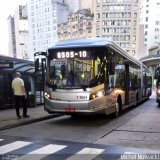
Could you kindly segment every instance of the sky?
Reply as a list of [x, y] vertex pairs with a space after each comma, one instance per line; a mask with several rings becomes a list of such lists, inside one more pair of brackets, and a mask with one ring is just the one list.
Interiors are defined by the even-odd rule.
[[8, 45], [9, 41], [8, 36], [8, 23], [7, 19], [9, 15], [13, 15], [13, 14], [15, 10], [18, 5], [23, 5], [27, 3], [27, 0], [0, 0], [0, 54], [6, 55], [10, 55], [8, 53], [9, 48]]

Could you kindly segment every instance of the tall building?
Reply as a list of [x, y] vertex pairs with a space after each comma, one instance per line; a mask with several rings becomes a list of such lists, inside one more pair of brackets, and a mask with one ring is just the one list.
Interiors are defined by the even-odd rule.
[[9, 56], [16, 58], [16, 45], [15, 30], [14, 20], [13, 16], [10, 15], [8, 18], [8, 26], [9, 40]]
[[67, 19], [69, 12], [68, 6], [64, 3], [64, 0], [38, 0], [40, 1], [33, 0], [29, 0], [28, 7], [29, 24], [29, 28], [30, 34], [29, 32], [30, 42], [30, 51], [33, 55], [36, 52], [46, 51], [47, 48], [51, 45], [52, 45], [58, 41], [57, 28], [57, 24], [67, 21]]
[[141, 11], [141, 24], [145, 25], [144, 26], [144, 36], [145, 34], [144, 41], [145, 46], [146, 44], [147, 50], [147, 51], [153, 46], [160, 44], [160, 0], [142, 0]]
[[16, 7], [16, 9], [13, 16], [9, 16], [8, 19], [9, 38], [9, 55], [10, 55], [16, 58], [27, 59], [32, 59], [29, 54], [29, 50], [28, 27], [28, 22], [27, 9], [27, 5], [24, 6], [20, 5]]
[[140, 5], [140, 0], [95, 0], [94, 2], [93, 0], [94, 12], [94, 19], [95, 23], [94, 27], [95, 29], [95, 33], [94, 33], [96, 37], [105, 37], [115, 42], [132, 56], [138, 59], [138, 46], [139, 36], [138, 38], [139, 32], [139, 25]]
[[73, 39], [84, 38], [88, 38], [93, 36], [93, 15], [92, 17], [90, 9], [84, 9], [80, 10], [76, 11], [78, 12], [73, 13], [68, 16], [68, 21], [64, 23], [59, 24], [58, 27], [58, 37], [59, 41], [69, 40]]

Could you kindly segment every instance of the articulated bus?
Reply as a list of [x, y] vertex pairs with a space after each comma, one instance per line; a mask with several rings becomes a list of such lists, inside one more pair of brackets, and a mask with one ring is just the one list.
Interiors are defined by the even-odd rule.
[[44, 92], [45, 106], [45, 110], [49, 113], [59, 113], [66, 114], [70, 115], [74, 117], [81, 114], [92, 113], [103, 113], [107, 115], [113, 113], [116, 117], [124, 109], [131, 106], [136, 105], [141, 101], [149, 98], [152, 92], [152, 79], [151, 74], [147, 67], [142, 64], [138, 61], [133, 58], [113, 42], [108, 40], [104, 38], [85, 38], [87, 39], [82, 39], [70, 41], [60, 42], [53, 46], [47, 49], [47, 66], [45, 80], [45, 88]]

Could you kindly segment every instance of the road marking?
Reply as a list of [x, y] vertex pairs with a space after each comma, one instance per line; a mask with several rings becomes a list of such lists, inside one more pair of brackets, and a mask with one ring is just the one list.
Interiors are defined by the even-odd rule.
[[0, 139], [0, 141], [3, 141], [3, 139]]
[[26, 159], [30, 160], [31, 159], [38, 160], [43, 158], [50, 154], [52, 154], [61, 150], [67, 147], [68, 146], [62, 145], [56, 145], [50, 144], [48, 145], [43, 147], [35, 150], [31, 152], [30, 152], [26, 155], [19, 157], [18, 160], [28, 160]]
[[68, 158], [67, 160], [81, 160], [79, 159], [86, 160], [91, 160], [96, 157], [104, 151], [105, 149], [90, 148], [86, 148], [82, 149], [82, 150], [78, 152], [74, 155]]
[[63, 149], [64, 148], [68, 146], [60, 145], [54, 145], [50, 144], [48, 145], [43, 147], [29, 153], [27, 154], [52, 154], [58, 151]]
[[4, 154], [12, 151], [23, 147], [29, 145], [33, 143], [31, 142], [21, 141], [17, 141], [15, 142], [1, 146], [0, 149], [0, 154]]

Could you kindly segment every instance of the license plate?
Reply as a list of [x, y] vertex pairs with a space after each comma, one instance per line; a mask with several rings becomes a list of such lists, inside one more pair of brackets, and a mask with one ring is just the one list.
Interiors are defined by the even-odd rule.
[[65, 112], [75, 112], [75, 108], [70, 107], [66, 107], [68, 108], [65, 108]]

